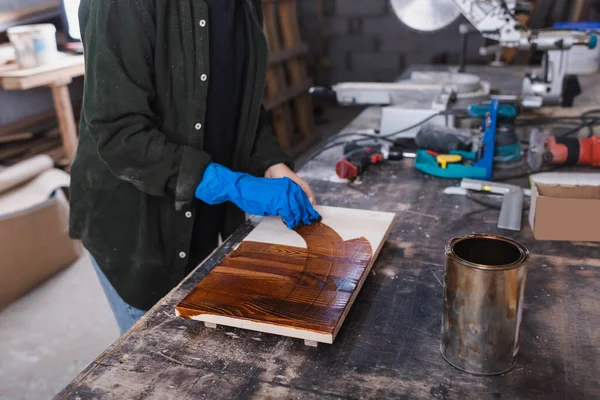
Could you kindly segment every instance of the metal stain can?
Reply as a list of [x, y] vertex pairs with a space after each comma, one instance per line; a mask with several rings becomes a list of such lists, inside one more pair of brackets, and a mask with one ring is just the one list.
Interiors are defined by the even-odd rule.
[[529, 252], [525, 246], [509, 238], [488, 234], [472, 234], [454, 238], [447, 243], [445, 250], [445, 278], [443, 307], [441, 353], [444, 359], [453, 366], [466, 372], [479, 375], [494, 375], [506, 372], [515, 367], [520, 341], [520, 329]]

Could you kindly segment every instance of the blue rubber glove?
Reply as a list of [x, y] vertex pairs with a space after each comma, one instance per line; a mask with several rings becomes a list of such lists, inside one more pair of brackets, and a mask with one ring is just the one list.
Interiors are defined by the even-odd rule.
[[321, 216], [315, 211], [308, 198], [300, 186], [288, 178], [271, 179], [267, 178], [259, 178], [246, 174], [234, 172], [227, 168], [212, 162], [205, 170], [203, 179], [198, 186], [195, 193], [196, 198], [212, 205], [230, 201], [248, 214], [267, 216], [280, 216], [289, 229], [293, 229], [302, 224], [310, 224], [320, 220]]

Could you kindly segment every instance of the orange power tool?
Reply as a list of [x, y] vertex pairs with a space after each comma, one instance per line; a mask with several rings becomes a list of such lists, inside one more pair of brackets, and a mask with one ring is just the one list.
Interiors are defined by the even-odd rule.
[[581, 165], [593, 167], [600, 167], [600, 136], [595, 136], [588, 138], [556, 138], [551, 136], [546, 143], [547, 150], [543, 155], [544, 161], [553, 164], [576, 165]]
[[530, 139], [530, 150], [528, 156], [529, 165], [535, 170], [539, 170], [544, 164], [565, 165], [576, 165], [594, 167], [600, 167], [600, 136], [593, 136], [589, 138], [566, 138], [556, 137], [534, 130]]

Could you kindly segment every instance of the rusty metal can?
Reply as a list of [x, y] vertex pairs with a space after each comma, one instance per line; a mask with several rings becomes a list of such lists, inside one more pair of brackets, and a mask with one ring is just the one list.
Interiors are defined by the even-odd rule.
[[514, 367], [520, 343], [520, 329], [529, 252], [525, 246], [509, 238], [488, 234], [472, 234], [454, 238], [447, 243], [445, 250], [445, 279], [443, 307], [441, 353], [444, 359], [456, 368], [473, 374], [484, 375], [494, 375], [506, 372]]

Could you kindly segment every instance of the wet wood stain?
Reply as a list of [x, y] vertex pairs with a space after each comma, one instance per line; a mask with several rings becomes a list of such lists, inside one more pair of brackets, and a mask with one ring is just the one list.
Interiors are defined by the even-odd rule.
[[368, 270], [373, 254], [371, 246], [365, 238], [344, 241], [333, 229], [322, 223], [299, 227], [296, 231], [307, 243], [307, 249], [297, 247], [245, 241], [206, 276], [176, 308], [180, 316], [188, 318], [206, 314], [254, 321], [326, 334], [334, 334], [353, 298]]

